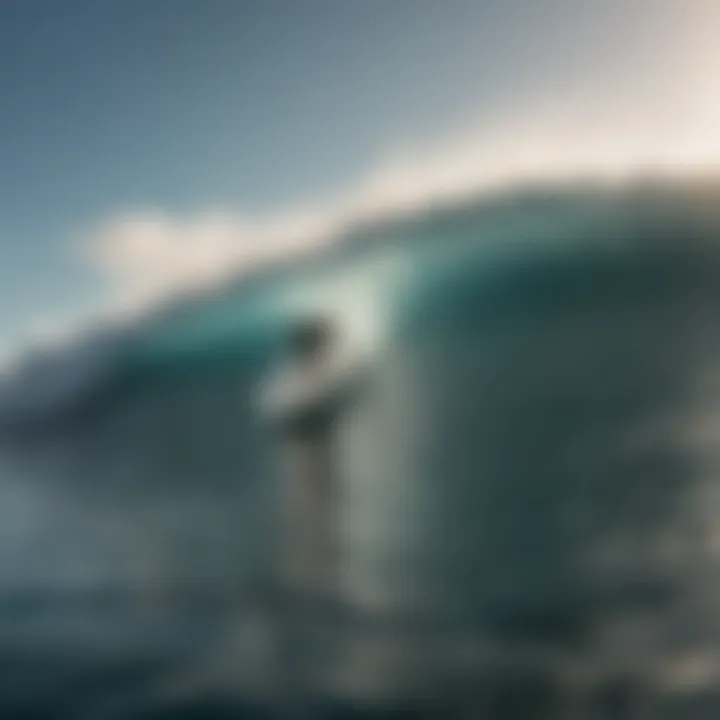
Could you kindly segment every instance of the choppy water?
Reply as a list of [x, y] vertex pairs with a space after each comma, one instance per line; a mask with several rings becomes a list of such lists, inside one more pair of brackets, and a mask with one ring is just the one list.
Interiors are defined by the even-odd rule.
[[[7, 436], [0, 451], [0, 716], [93, 718], [365, 716], [532, 718], [715, 717], [720, 644], [717, 615], [720, 545], [716, 473], [720, 435], [717, 319], [720, 295], [715, 229], [693, 204], [636, 206], [600, 195], [519, 199], [518, 204], [463, 208], [382, 231], [337, 260], [343, 272], [316, 264], [260, 285], [256, 295], [221, 293], [209, 303], [148, 327], [125, 350], [125, 365], [83, 411]], [[348, 319], [364, 302], [385, 315], [371, 385], [342, 426], [342, 597], [328, 606], [302, 605], [279, 594], [272, 581], [277, 532], [273, 508], [278, 466], [272, 438], [257, 415], [252, 394], [273, 358], [292, 301], [309, 296], [320, 307], [346, 286], [354, 277]]]

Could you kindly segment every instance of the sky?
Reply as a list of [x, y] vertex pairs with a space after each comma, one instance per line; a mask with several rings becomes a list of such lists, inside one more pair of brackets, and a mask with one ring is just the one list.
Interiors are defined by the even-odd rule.
[[654, 164], [709, 163], [720, 156], [720, 93], [717, 89], [720, 49], [715, 49], [720, 8], [710, 0], [0, 0], [0, 347], [21, 343], [64, 319], [83, 315], [119, 293], [211, 274], [222, 266], [250, 267], [297, 248], [365, 215], [418, 205], [517, 176]]

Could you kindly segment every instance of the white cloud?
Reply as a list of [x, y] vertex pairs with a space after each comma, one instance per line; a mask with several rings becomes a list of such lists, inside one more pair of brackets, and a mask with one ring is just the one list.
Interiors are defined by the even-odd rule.
[[288, 253], [301, 249], [307, 239], [321, 237], [321, 228], [313, 223], [311, 218], [297, 216], [257, 222], [251, 222], [240, 216], [217, 212], [207, 212], [194, 217], [178, 218], [159, 211], [142, 211], [120, 215], [105, 221], [94, 230], [86, 244], [93, 258], [124, 281], [139, 287], [156, 286], [165, 287], [179, 282], [189, 284], [200, 283], [232, 269], [251, 269]]

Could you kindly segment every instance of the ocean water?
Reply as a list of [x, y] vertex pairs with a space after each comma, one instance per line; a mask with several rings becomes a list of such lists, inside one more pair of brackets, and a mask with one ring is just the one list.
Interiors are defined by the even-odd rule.
[[[571, 718], [712, 718], [718, 713], [720, 532], [718, 521], [720, 251], [713, 202], [695, 186], [653, 186], [615, 190], [588, 188], [518, 193], [442, 209], [351, 234], [338, 250], [188, 299], [142, 322], [112, 348], [112, 361], [87, 390], [41, 411], [23, 412], [22, 375], [4, 420], [0, 457], [0, 717], [97, 718], [377, 717]], [[277, 586], [279, 460], [276, 439], [258, 411], [257, 392], [282, 351], [283, 334], [300, 312], [321, 312], [348, 326], [373, 367], [364, 393], [338, 425], [341, 491], [337, 510], [341, 553], [338, 596], [322, 603], [289, 596]]]

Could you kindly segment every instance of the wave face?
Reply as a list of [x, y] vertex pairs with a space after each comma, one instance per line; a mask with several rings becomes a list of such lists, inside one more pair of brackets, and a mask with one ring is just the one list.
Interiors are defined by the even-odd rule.
[[[96, 335], [7, 379], [2, 396], [0, 458], [0, 623], [6, 672], [0, 687], [0, 705], [10, 716], [45, 711], [51, 717], [186, 717], [181, 713], [270, 712], [283, 702], [316, 704], [317, 715], [418, 707], [447, 716], [485, 712], [488, 717], [550, 717], [593, 709], [601, 717], [638, 717], [651, 706], [655, 717], [712, 702], [720, 668], [717, 581], [720, 576], [717, 470], [720, 341], [716, 329], [720, 300], [720, 219], [713, 213], [719, 192], [707, 183], [517, 192], [356, 231], [334, 251], [177, 304], [113, 336]], [[299, 309], [338, 316], [373, 359], [372, 382], [340, 426], [343, 609], [308, 620], [312, 642], [328, 648], [285, 647], [277, 636], [298, 610], [268, 590], [277, 549], [273, 494], [279, 470], [274, 440], [258, 415], [255, 397]], [[289, 697], [286, 665], [315, 668]]]

